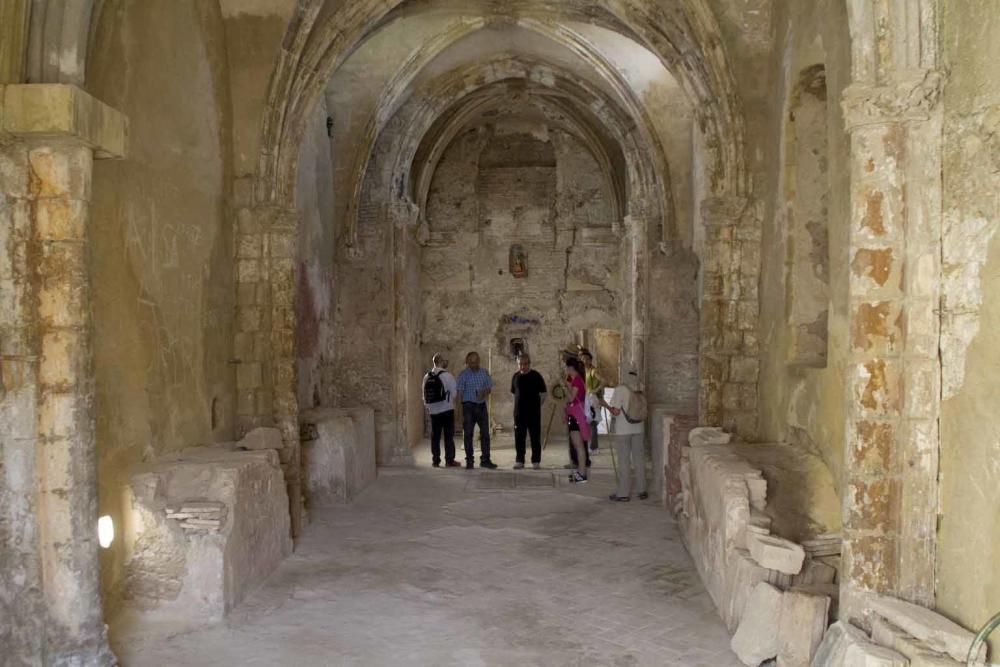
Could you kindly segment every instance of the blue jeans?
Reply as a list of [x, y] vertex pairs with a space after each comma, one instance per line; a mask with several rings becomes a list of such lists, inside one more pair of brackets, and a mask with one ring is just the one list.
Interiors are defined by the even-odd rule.
[[478, 426], [480, 435], [481, 462], [490, 462], [490, 432], [488, 412], [486, 403], [463, 402], [463, 429], [464, 445], [467, 463], [474, 462], [473, 432], [475, 427]]

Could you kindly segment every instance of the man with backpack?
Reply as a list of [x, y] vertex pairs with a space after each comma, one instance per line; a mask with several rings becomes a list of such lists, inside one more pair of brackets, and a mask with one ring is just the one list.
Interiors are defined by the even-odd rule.
[[445, 467], [462, 467], [455, 459], [456, 453], [454, 439], [454, 398], [457, 394], [456, 380], [452, 374], [447, 371], [448, 361], [441, 353], [434, 355], [432, 361], [433, 367], [423, 378], [423, 402], [431, 418], [431, 439], [432, 463], [434, 467], [440, 467], [441, 461], [440, 442], [443, 434], [445, 443]]
[[648, 498], [646, 474], [644, 434], [644, 423], [646, 416], [646, 401], [643, 393], [637, 389], [638, 377], [636, 370], [632, 367], [627, 376], [629, 384], [623, 383], [615, 387], [609, 404], [601, 401], [604, 406], [609, 408], [614, 417], [612, 429], [615, 451], [618, 459], [617, 472], [618, 476], [616, 492], [608, 497], [613, 501], [630, 501], [630, 477], [633, 467], [635, 474], [635, 488], [638, 492], [637, 496], [641, 500]]

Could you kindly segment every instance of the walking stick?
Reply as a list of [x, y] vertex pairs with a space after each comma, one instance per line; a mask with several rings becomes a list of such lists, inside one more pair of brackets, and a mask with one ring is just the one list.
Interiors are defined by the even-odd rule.
[[[542, 450], [544, 451], [547, 445], [555, 415], [559, 407], [557, 403], [553, 402], [553, 407], [543, 442]], [[565, 391], [560, 383], [553, 386], [551, 394], [552, 399], [562, 402], [565, 397]]]
[[546, 448], [555, 414], [557, 410], [557, 406], [553, 405], [553, 407], [548, 424], [546, 430], [545, 436], [543, 440], [542, 450], [544, 451]]

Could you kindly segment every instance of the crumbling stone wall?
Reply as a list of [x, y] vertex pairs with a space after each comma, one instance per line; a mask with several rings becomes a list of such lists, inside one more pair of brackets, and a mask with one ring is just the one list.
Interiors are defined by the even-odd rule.
[[[1000, 450], [996, 404], [996, 370], [1000, 365], [1000, 350], [996, 343], [996, 332], [1000, 330], [1000, 286], [995, 278], [1000, 267], [1000, 196], [1000, 42], [996, 34], [996, 5], [982, 0], [950, 0], [942, 4], [942, 54], [950, 74], [944, 90], [943, 251], [941, 317], [941, 354], [942, 372], [940, 521], [938, 534], [937, 603], [940, 610], [970, 628], [977, 628], [1000, 607], [1000, 577], [996, 563], [1000, 553]], [[994, 663], [1000, 643], [993, 640]]]
[[[492, 400], [494, 421], [513, 427], [509, 379], [517, 367], [511, 349], [511, 339], [523, 339], [536, 367], [550, 382], [562, 375], [558, 353], [588, 327], [621, 330], [623, 278], [617, 236], [612, 232], [611, 201], [600, 167], [579, 139], [559, 129], [538, 124], [505, 123], [502, 119], [494, 125], [475, 128], [459, 136], [446, 151], [433, 178], [427, 209], [428, 238], [421, 262], [421, 356], [427, 361], [438, 350], [450, 355], [455, 372], [463, 369], [465, 352], [478, 349], [485, 365], [491, 358], [496, 389]], [[519, 277], [513, 253], [523, 250], [525, 275]]]
[[[839, 486], [843, 469], [844, 387], [848, 332], [847, 275], [847, 227], [840, 222], [849, 215], [849, 151], [839, 101], [851, 75], [846, 8], [843, 3], [823, 2], [808, 6], [793, 2], [774, 4], [775, 39], [769, 71], [781, 95], [772, 95], [768, 103], [768, 124], [757, 140], [762, 142], [766, 167], [761, 174], [759, 192], [765, 206], [762, 249], [761, 310], [762, 367], [761, 398], [761, 437], [767, 440], [790, 441], [815, 452], [826, 462]], [[798, 338], [799, 318], [815, 323], [815, 333], [822, 337], [824, 355], [802, 356]], [[812, 107], [812, 128], [801, 128], [803, 99]], [[824, 231], [814, 224], [815, 234], [811, 234], [802, 215], [829, 221]], [[796, 302], [807, 296], [812, 316], [796, 317]], [[803, 183], [802, 163], [803, 159], [812, 163], [810, 183]], [[825, 149], [825, 156], [813, 155], [803, 141], [813, 144], [815, 150]], [[819, 95], [808, 93], [810, 84]]]

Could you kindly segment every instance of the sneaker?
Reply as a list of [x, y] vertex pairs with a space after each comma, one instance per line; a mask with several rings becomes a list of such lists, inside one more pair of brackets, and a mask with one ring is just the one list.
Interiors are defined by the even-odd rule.
[[432, 465], [435, 468], [439, 468], [440, 466], [440, 462], [433, 462]]
[[462, 464], [457, 461], [453, 460], [446, 463], [446, 467], [453, 468], [458, 467], [462, 467]]
[[480, 466], [480, 468], [492, 469], [496, 469], [498, 466], [490, 461], [481, 461]]
[[523, 462], [517, 462], [513, 465], [513, 469], [517, 470], [522, 469], [526, 466]]
[[638, 494], [638, 499], [641, 500], [646, 500], [649, 496], [648, 492], [643, 492]]
[[609, 501], [627, 502], [631, 501], [629, 496], [619, 496], [616, 494], [612, 494], [609, 497]]
[[587, 482], [587, 477], [581, 475], [577, 472], [573, 472], [570, 476], [570, 481], [574, 483], [582, 484]]
[[532, 466], [534, 470], [540, 470], [541, 468], [541, 464], [539, 463], [533, 463]]
[[466, 469], [474, 469], [474, 463], [471, 461], [467, 461], [466, 464]]

